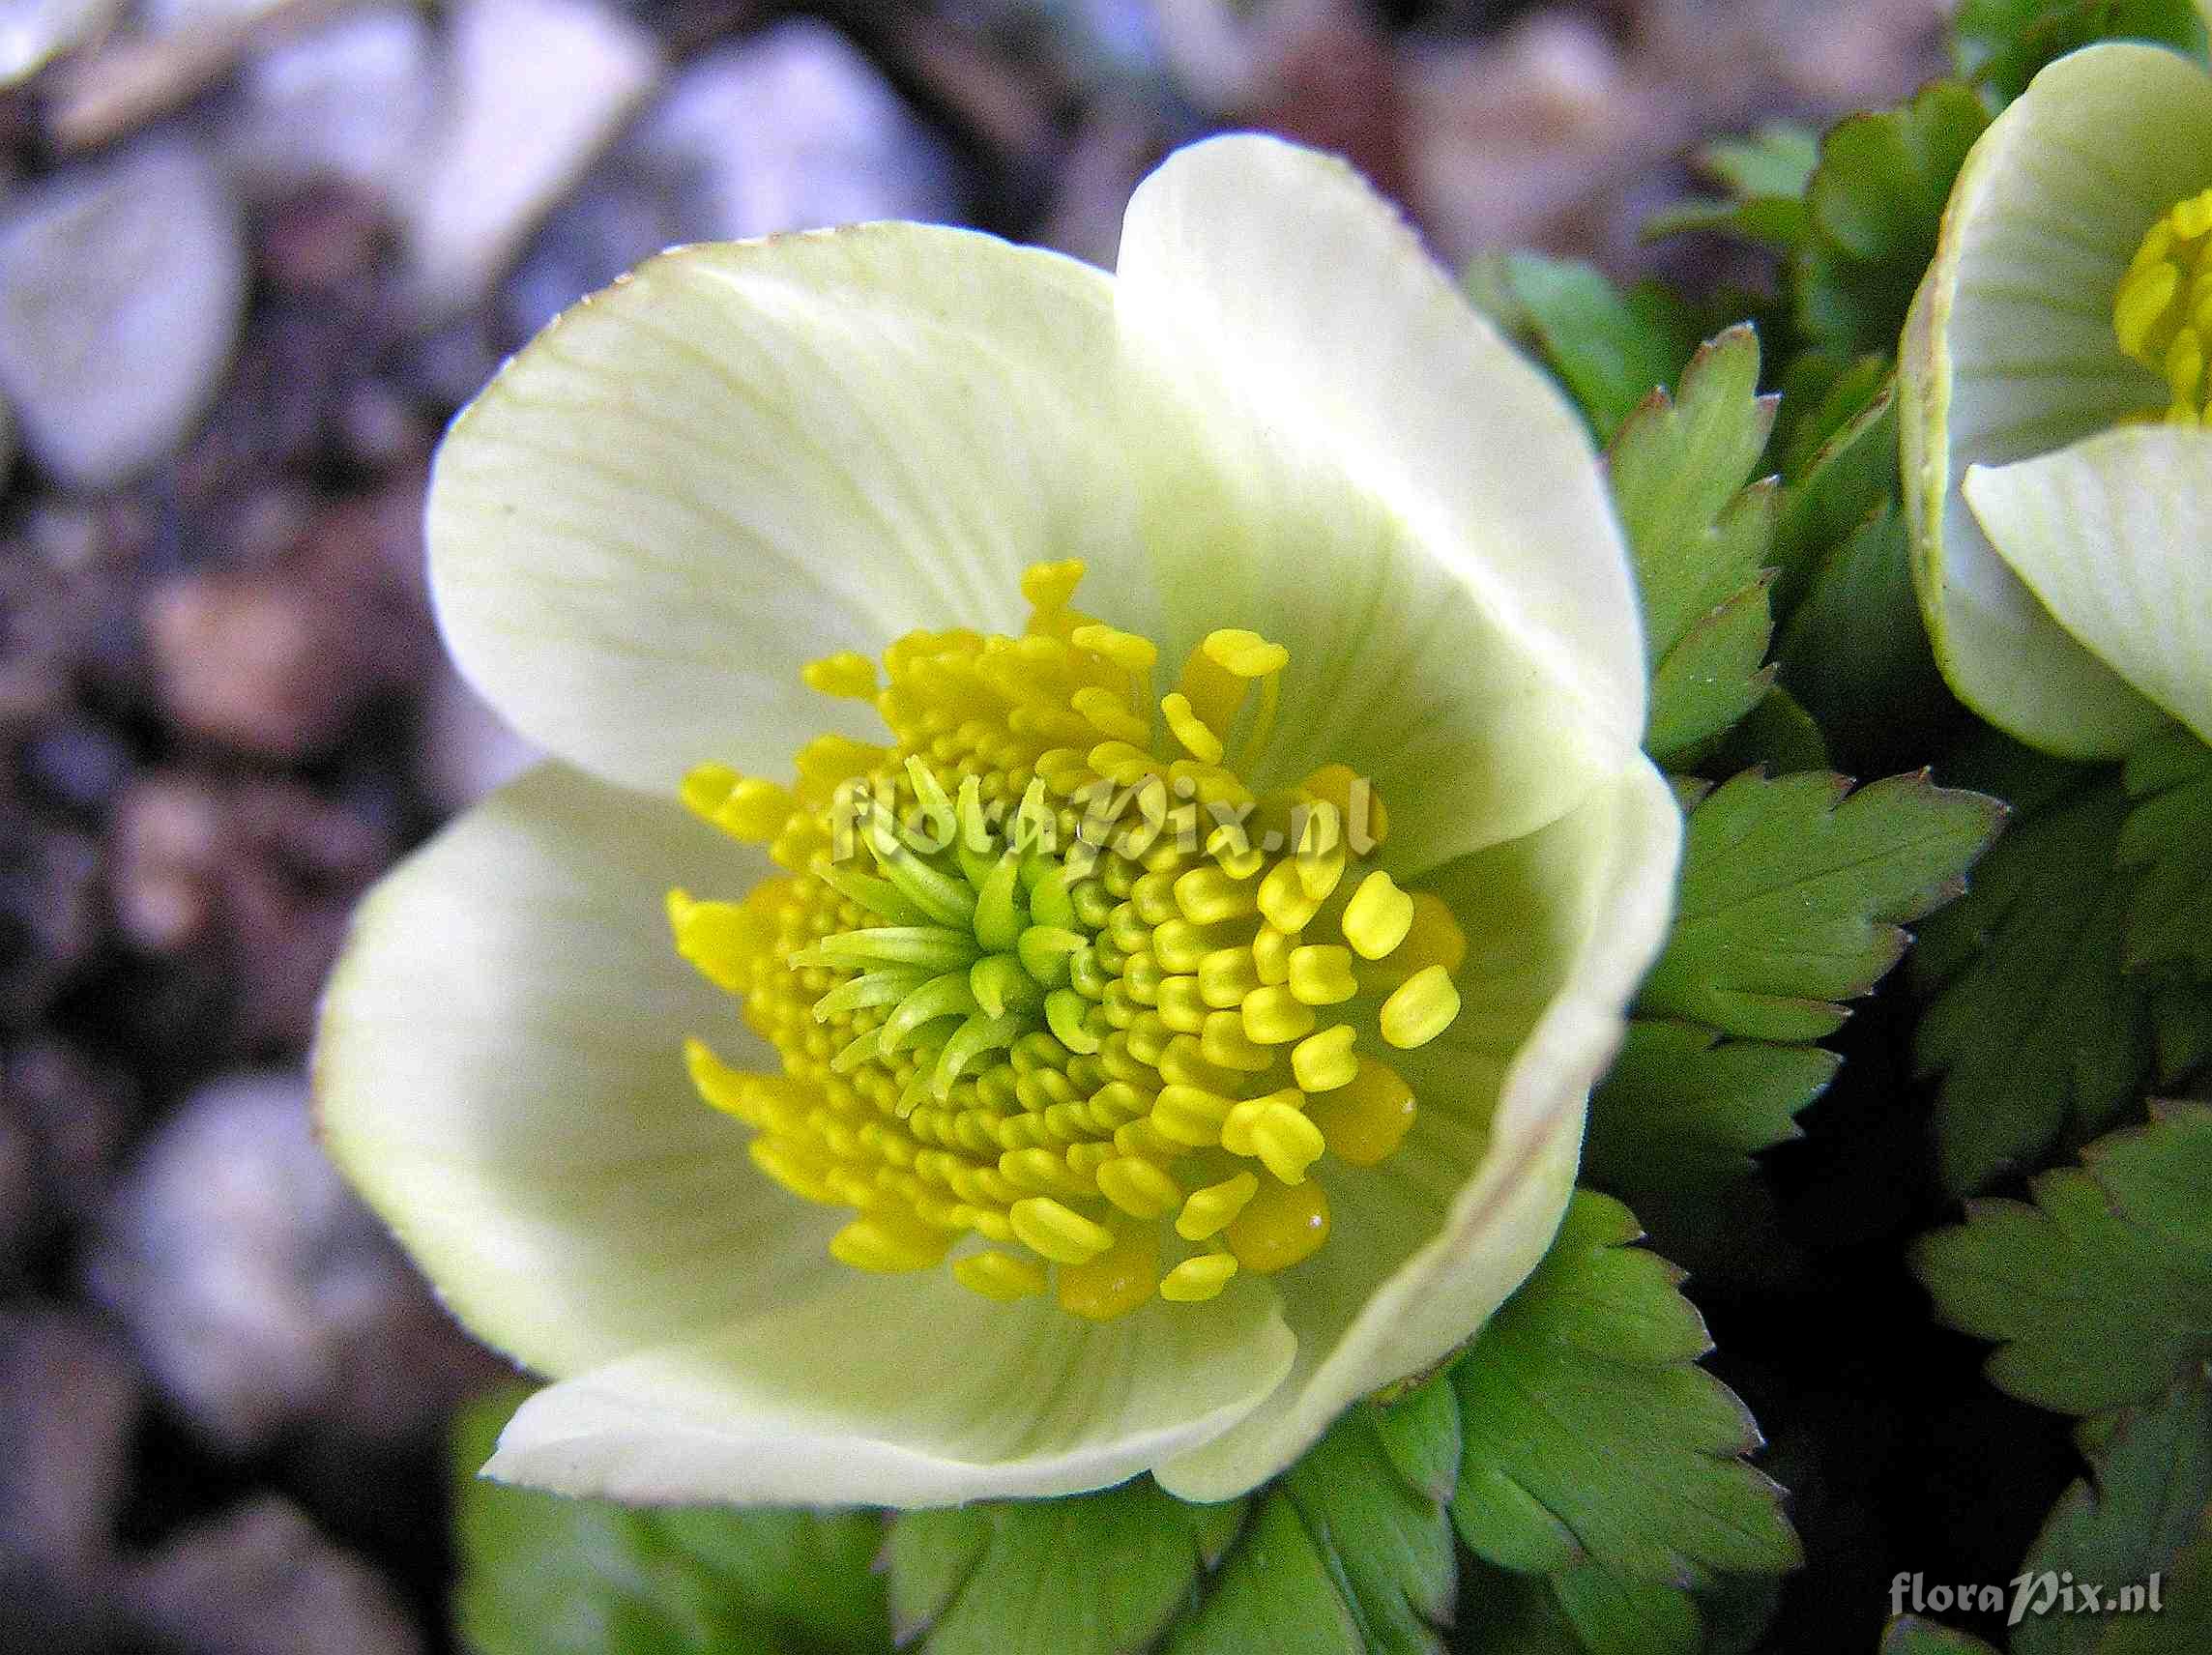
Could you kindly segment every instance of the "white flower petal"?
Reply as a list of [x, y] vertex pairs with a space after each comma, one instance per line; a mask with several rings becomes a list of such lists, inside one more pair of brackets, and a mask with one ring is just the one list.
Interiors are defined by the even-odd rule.
[[1365, 1175], [1333, 1170], [1328, 1186], [1338, 1213], [1326, 1247], [1280, 1282], [1299, 1358], [1284, 1387], [1225, 1436], [1160, 1469], [1160, 1483], [1185, 1499], [1221, 1499], [1244, 1491], [1297, 1457], [1350, 1402], [1394, 1379], [1431, 1368], [1475, 1333], [1540, 1259], [1565, 1207], [1577, 1165], [1587, 1096], [1619, 1047], [1627, 1002], [1666, 937], [1681, 846], [1681, 816], [1665, 779], [1641, 761], [1549, 828], [1452, 865], [1440, 886], [1466, 925], [1472, 950], [1460, 974], [1462, 1018], [1429, 1048], [1387, 1055], [1413, 1086], [1422, 1113], [1401, 1152]]
[[1289, 646], [1279, 768], [1289, 773], [1335, 760], [1372, 775], [1388, 804], [1401, 845], [1426, 864], [1527, 831], [1557, 816], [1637, 747], [1645, 709], [1642, 629], [1625, 548], [1587, 438], [1561, 397], [1461, 297], [1392, 209], [1341, 162], [1264, 137], [1213, 139], [1179, 152], [1137, 189], [1125, 220], [1114, 300], [1135, 366], [1172, 389], [1192, 446], [1186, 490], [1170, 490], [1150, 534], [1170, 633], [1182, 642], [1213, 625], [1248, 625]]
[[676, 806], [609, 788], [560, 766], [544, 766], [496, 793], [398, 868], [364, 902], [325, 997], [313, 1067], [324, 1144], [367, 1201], [391, 1223], [465, 1323], [489, 1343], [545, 1373], [567, 1374], [780, 1303], [841, 1271], [824, 1253], [841, 1215], [796, 1200], [751, 1166], [744, 1128], [702, 1104], [684, 1073], [683, 1040], [696, 1034], [733, 1063], [771, 1066], [774, 1059], [740, 1027], [731, 1005], [675, 954], [661, 905], [668, 885], [738, 896], [765, 871], [765, 859], [690, 820]]
[[2053, 450], [2169, 400], [2162, 381], [2121, 354], [2110, 328], [2113, 292], [2142, 235], [2166, 209], [2212, 181], [2212, 75], [2172, 51], [2134, 43], [2100, 43], [2052, 63], [1978, 140], [1953, 189], [1935, 261], [1917, 297], [1900, 357], [1906, 483], [1916, 546], [1914, 573], [1936, 654], [1955, 692], [1981, 715], [2039, 748], [2081, 758], [2123, 753], [2160, 721], [2156, 711], [2065, 633], [1994, 552], [1958, 490], [1968, 466], [2007, 464]]
[[2068, 633], [2151, 702], [2212, 742], [2212, 431], [2138, 424], [2100, 435], [2028, 461], [1969, 470], [1963, 484], [1965, 498], [1999, 553]]
[[943, 1505], [988, 1497], [1056, 1495], [1112, 1485], [1221, 1433], [1274, 1389], [1291, 1364], [1294, 1341], [1266, 1284], [1243, 1282], [1198, 1313], [1158, 1301], [1109, 1324], [1084, 1323], [1041, 1297], [1012, 1305], [989, 1304], [939, 1272], [897, 1278], [849, 1278], [822, 1296], [716, 1336], [656, 1350], [562, 1382], [529, 1400], [509, 1423], [486, 1470], [492, 1476], [568, 1493], [649, 1502]]
[[915, 626], [1020, 630], [1022, 569], [1034, 561], [1081, 555], [1135, 566], [1127, 454], [1113, 401], [1115, 349], [1108, 277], [1073, 261], [962, 230], [882, 224], [671, 251], [566, 313], [512, 361], [459, 419], [441, 449], [427, 506], [432, 582], [442, 628], [461, 667], [519, 731], [568, 761], [630, 787], [671, 792], [688, 767], [713, 759], [781, 779], [797, 748], [825, 729], [880, 735], [867, 709], [806, 694], [798, 678], [803, 661], [849, 648], [871, 654]]

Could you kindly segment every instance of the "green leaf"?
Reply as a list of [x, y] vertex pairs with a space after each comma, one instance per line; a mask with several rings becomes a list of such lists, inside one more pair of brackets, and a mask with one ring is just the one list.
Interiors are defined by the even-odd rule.
[[2163, 985], [2151, 993], [2150, 1007], [2156, 1071], [2163, 1083], [2186, 1076], [2212, 1062], [2212, 994], [2202, 985], [2179, 983]]
[[1659, 665], [1652, 677], [1646, 748], [1664, 762], [1673, 761], [1732, 727], [1767, 697], [1776, 670], [1762, 665], [1773, 624], [1765, 578], [1761, 579], [1701, 619]]
[[2212, 748], [2179, 725], [2129, 758], [2124, 782], [2136, 804], [2122, 828], [2115, 855], [2120, 866], [2142, 870], [2128, 926], [2127, 963], [2132, 970], [2183, 969], [2198, 979], [2212, 981]]
[[1645, 218], [1640, 233], [1645, 241], [1691, 233], [1725, 234], [1777, 253], [1789, 253], [1802, 242], [1811, 220], [1804, 201], [1788, 197], [1760, 195], [1738, 198], [1689, 197], [1657, 211]]
[[1592, 1562], [1629, 1587], [1709, 1585], [1717, 1572], [1776, 1572], [1795, 1566], [1800, 1554], [1774, 1484], [1740, 1459], [1761, 1444], [1755, 1424], [1733, 1393], [1694, 1364], [1711, 1347], [1701, 1317], [1675, 1290], [1680, 1273], [1651, 1253], [1630, 1246], [1640, 1233], [1629, 1210], [1606, 1197], [1579, 1190], [1547, 1257], [1449, 1373], [1458, 1395], [1465, 1453], [1450, 1514], [1461, 1536], [1476, 1554], [1502, 1568], [1551, 1574]]
[[1987, 1366], [1993, 1383], [2023, 1400], [2060, 1411], [2084, 1414], [2149, 1401], [2212, 1351], [2212, 1246], [2204, 1245], [2202, 1212], [2212, 1205], [2207, 1147], [2212, 1117], [2202, 1106], [2172, 1105], [2149, 1124], [2092, 1146], [2084, 1168], [2056, 1169], [2032, 1180], [2033, 1205], [2002, 1199], [1968, 1203], [1965, 1223], [1921, 1238], [1914, 1264], [1946, 1321], [1974, 1336], [2002, 1342]]
[[1716, 1030], [1696, 1024], [1639, 1019], [1631, 1023], [1620, 1056], [1591, 1098], [1582, 1177], [1631, 1202], [1644, 1190], [1718, 1194], [1752, 1171], [1751, 1153], [1798, 1135], [1792, 1118], [1824, 1090], [1843, 1060], [1819, 1046], [1723, 1039]]
[[2099, 1655], [2199, 1655], [2212, 1646], [2212, 1513], [2203, 1528], [2172, 1560], [2161, 1579], [2162, 1603], [2156, 1614], [2134, 1613], [2114, 1621], [2099, 1648]]
[[1923, 89], [1910, 102], [1893, 110], [1850, 117], [1828, 131], [1806, 193], [1812, 223], [1792, 261], [1799, 324], [1808, 337], [1825, 349], [1847, 356], [1895, 350], [1906, 310], [1934, 253], [1942, 211], [1965, 155], [1989, 120], [1974, 91], [1957, 82], [1937, 81]]
[[[2166, 1575], [2204, 1535], [2212, 1508], [2212, 1397], [2201, 1367], [2187, 1372], [2167, 1393], [2138, 1408], [2086, 1423], [2079, 1434], [2092, 1475], [2074, 1483], [2058, 1500], [2026, 1558], [2023, 1572], [2031, 1578], [2025, 1607], [2038, 1602], [2032, 1577], [2054, 1576], [2062, 1582], [2096, 1588], [2102, 1597]], [[2023, 1614], [2012, 1635], [2012, 1655], [2101, 1655], [2111, 1647], [2110, 1633], [2125, 1622], [2110, 1614], [2059, 1612], [2054, 1606], [2050, 1612]], [[2202, 1651], [2203, 1642], [2182, 1640], [2163, 1644], [2175, 1651]], [[2160, 1628], [2169, 1639], [2179, 1628]]]
[[614, 1649], [628, 1655], [798, 1655], [890, 1649], [884, 1586], [871, 1571], [884, 1532], [876, 1514], [708, 1509], [636, 1509], [603, 1501], [571, 1499], [489, 1482], [475, 1475], [526, 1390], [511, 1388], [465, 1408], [454, 1424], [455, 1534], [462, 1568], [453, 1605], [459, 1641], [480, 1655], [592, 1655]]
[[1899, 924], [1927, 914], [1961, 889], [1965, 872], [1998, 828], [2004, 806], [1981, 795], [1933, 787], [1924, 773], [1892, 777], [1850, 792], [1848, 779], [1819, 773], [1767, 778], [1750, 771], [1717, 789], [1690, 813], [1676, 918], [1666, 951], [1638, 995], [1639, 1014], [1699, 1021], [1742, 1038], [1774, 1041], [1815, 1040], [1836, 1031], [1848, 1014], [1837, 1002], [1865, 993], [1898, 961], [1908, 940]]
[[994, 1655], [1008, 1649], [1051, 1650], [1058, 1655], [1118, 1655], [1150, 1648], [1193, 1597], [1221, 1544], [1221, 1531], [1240, 1519], [1242, 1501], [1216, 1508], [1186, 1504], [1144, 1477], [1088, 1495], [899, 1514], [893, 1521], [888, 1552], [892, 1620], [902, 1643], [926, 1631], [929, 1655]]
[[[1898, 494], [1898, 434], [1894, 373], [1885, 372], [1870, 384], [1862, 369], [1848, 369], [1828, 388], [1822, 404], [1790, 429], [1785, 448], [1785, 480], [1775, 533], [1774, 559], [1782, 573], [1780, 600], [1785, 611], [1794, 611], [1841, 546], [1876, 515], [1894, 509]], [[1912, 630], [1921, 632], [1916, 613]]]
[[1694, 159], [1699, 169], [1724, 183], [1737, 197], [1802, 197], [1819, 160], [1819, 140], [1814, 130], [1794, 122], [1773, 121], [1763, 125], [1748, 138], [1721, 138], [1703, 146]]
[[1675, 1587], [1626, 1583], [1592, 1562], [1549, 1575], [1523, 1575], [1492, 1567], [1475, 1558], [1465, 1573], [1462, 1647], [1477, 1655], [1700, 1655], [1705, 1644], [1696, 1597]]
[[1751, 768], [1762, 768], [1777, 774], [1832, 769], [1829, 751], [1819, 727], [1800, 704], [1785, 690], [1776, 686], [1732, 730], [1700, 768], [1706, 775], [1726, 777]]
[[1926, 635], [1909, 570], [1907, 535], [1904, 518], [1886, 503], [1825, 560], [1782, 634], [1776, 653], [1781, 678], [1834, 742], [1850, 755], [1895, 749], [1901, 726], [1910, 729], [1916, 713], [1942, 710], [1948, 700]]
[[2205, 31], [2190, 0], [1963, 0], [1952, 20], [1953, 56], [1960, 73], [2008, 101], [2019, 96], [2039, 70], [2056, 58], [2101, 39], [2136, 39], [2167, 44], [2200, 57], [2204, 50]]
[[1622, 295], [1599, 271], [1585, 263], [1516, 250], [1476, 259], [1465, 278], [1470, 297], [1511, 333], [1535, 348], [1573, 395], [1601, 442], [1606, 441], [1653, 390], [1672, 381], [1696, 340], [1681, 304], [1655, 284], [1642, 284]]
[[1608, 456], [1615, 500], [1637, 563], [1653, 679], [1646, 748], [1662, 760], [1674, 759], [1736, 723], [1766, 696], [1772, 674], [1762, 668], [1772, 622], [1761, 567], [1769, 546], [1775, 508], [1772, 483], [1745, 485], [1766, 445], [1775, 415], [1775, 398], [1758, 394], [1760, 356], [1756, 334], [1740, 324], [1704, 344], [1682, 371], [1677, 395], [1655, 390], [1620, 426]]
[[1910, 975], [1927, 1004], [1913, 1049], [1920, 1075], [1941, 1074], [1935, 1122], [1942, 1182], [1956, 1194], [1982, 1188], [2011, 1170], [2033, 1166], [2056, 1146], [2081, 1144], [2113, 1123], [2143, 1091], [2153, 1058], [2148, 987], [2123, 969], [2135, 879], [2112, 863], [2128, 802], [2111, 773], [2040, 762], [2066, 790], [2042, 802], [2002, 784], [2023, 812], [1981, 865], [1966, 896], [1925, 925]]
[[1420, 1491], [1440, 1506], [1449, 1500], [1455, 1489], [1463, 1449], [1457, 1397], [1446, 1377], [1440, 1374], [1372, 1412], [1382, 1449], [1407, 1484]]
[[2120, 1217], [2161, 1238], [2178, 1251], [2200, 1255], [2212, 1268], [2212, 1108], [2193, 1102], [2153, 1103], [2150, 1125], [2107, 1136], [2084, 1150], [2083, 1162]]
[[1777, 399], [1758, 394], [1761, 352], [1752, 329], [1738, 325], [1702, 346], [1680, 375], [1678, 394], [1653, 390], [1625, 421], [1611, 446], [1608, 461], [1615, 503], [1637, 563], [1651, 657], [1659, 662], [1707, 615], [1755, 582], [1767, 548], [1771, 508], [1764, 490], [1747, 497], [1743, 491], [1772, 428]]
[[[1201, 1601], [1176, 1629], [1167, 1645], [1170, 1655], [1240, 1655], [1253, 1650], [1283, 1651], [1290, 1655], [1423, 1655], [1442, 1649], [1439, 1629], [1452, 1617], [1457, 1569], [1443, 1505], [1434, 1493], [1434, 1465], [1447, 1417], [1456, 1437], [1456, 1417], [1448, 1394], [1432, 1381], [1397, 1408], [1385, 1410], [1371, 1403], [1357, 1406], [1266, 1493]], [[1403, 1467], [1408, 1458], [1420, 1466], [1426, 1486], [1409, 1478]], [[1068, 1644], [1012, 1643], [1005, 1648], [1069, 1649]], [[1429, 1433], [1435, 1438], [1416, 1445], [1409, 1438]]]
[[1203, 1506], [1176, 1500], [1147, 1477], [1087, 1495], [900, 1514], [893, 1522], [888, 1547], [890, 1618], [902, 1644], [918, 1639], [927, 1655], [1034, 1649], [1058, 1655], [1116, 1655], [1162, 1647], [1179, 1652], [1269, 1650], [1421, 1655], [1441, 1649], [1438, 1630], [1450, 1616], [1457, 1578], [1443, 1502], [1450, 1496], [1460, 1453], [1458, 1403], [1447, 1382], [1434, 1379], [1390, 1408], [1368, 1402], [1353, 1408], [1280, 1479], [1250, 1498]]
[[1890, 1622], [1884, 1632], [1878, 1655], [1998, 1655], [1997, 1651], [1981, 1640], [1970, 1635], [1913, 1615], [1906, 1615]]
[[1810, 220], [1802, 197], [1819, 154], [1819, 137], [1810, 130], [1792, 123], [1775, 121], [1748, 138], [1716, 140], [1694, 154], [1693, 166], [1727, 189], [1726, 199], [1699, 198], [1679, 203], [1648, 218], [1641, 231], [1645, 240], [1693, 231], [1723, 232], [1783, 253], [1797, 246]]

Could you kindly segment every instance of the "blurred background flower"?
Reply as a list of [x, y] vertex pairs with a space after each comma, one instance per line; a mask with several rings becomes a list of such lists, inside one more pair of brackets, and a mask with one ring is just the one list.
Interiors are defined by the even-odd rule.
[[409, 1652], [446, 1647], [443, 1416], [451, 1404], [505, 1372], [460, 1336], [313, 1148], [300, 1070], [315, 999], [350, 904], [398, 855], [529, 757], [440, 663], [423, 595], [419, 520], [423, 468], [443, 421], [548, 316], [664, 245], [886, 216], [963, 222], [1110, 263], [1128, 189], [1168, 148], [1217, 128], [1256, 126], [1343, 152], [1403, 202], [1446, 262], [1508, 244], [1584, 254], [1619, 273], [1658, 256], [1701, 285], [1730, 277], [1709, 242], [1640, 248], [1635, 223], [1690, 186], [1677, 158], [1702, 135], [1892, 101], [1936, 68], [1936, 0], [973, 0], [793, 7], [747, 1], [6, 0], [0, 33], [0, 1649]]

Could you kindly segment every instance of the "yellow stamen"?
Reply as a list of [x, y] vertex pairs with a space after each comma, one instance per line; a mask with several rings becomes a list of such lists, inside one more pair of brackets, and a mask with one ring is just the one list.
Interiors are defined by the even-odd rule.
[[781, 1074], [747, 1074], [690, 1040], [683, 1058], [701, 1098], [749, 1131], [753, 1164], [799, 1199], [852, 1209], [830, 1255], [872, 1272], [932, 1268], [972, 1236], [948, 1268], [965, 1289], [1001, 1302], [1052, 1293], [1066, 1313], [1103, 1321], [1153, 1298], [1196, 1306], [1217, 1296], [1238, 1269], [1289, 1269], [1326, 1240], [1331, 1161], [1369, 1166], [1395, 1151], [1416, 1113], [1410, 1087], [1354, 1046], [1418, 1044], [1451, 1021], [1466, 939], [1439, 898], [1403, 890], [1366, 856], [1380, 838], [1381, 807], [1349, 766], [1327, 766], [1284, 792], [1255, 794], [1242, 774], [1265, 758], [1288, 652], [1234, 627], [1211, 632], [1186, 661], [1175, 694], [1152, 700], [1153, 644], [1074, 611], [1079, 564], [1034, 567], [1023, 584], [1036, 613], [1018, 639], [956, 630], [903, 637], [875, 664], [851, 653], [809, 663], [802, 676], [820, 693], [871, 701], [891, 731], [884, 744], [827, 735], [802, 748], [788, 785], [708, 763], [685, 777], [681, 796], [692, 813], [737, 838], [766, 845], [783, 871], [737, 902], [668, 892], [668, 920], [681, 954], [742, 1002], [745, 1023], [778, 1051]]
[[2207, 339], [2212, 337], [2212, 188], [2175, 203], [2146, 233], [2115, 291], [2112, 304], [2114, 336], [2123, 353], [2167, 381], [2170, 399], [2162, 417], [2168, 422], [2187, 425], [2205, 424], [2212, 394], [2204, 374]]
[[1185, 1203], [1176, 1224], [1177, 1233], [1186, 1240], [1197, 1241], [1213, 1235], [1234, 1221], [1259, 1191], [1259, 1179], [1251, 1173], [1241, 1173], [1227, 1180], [1193, 1192]]
[[1294, 1186], [1277, 1183], [1267, 1185], [1226, 1230], [1226, 1242], [1242, 1267], [1262, 1274], [1277, 1272], [1302, 1261], [1321, 1247], [1327, 1238], [1331, 1218], [1326, 1199], [1319, 1183], [1310, 1181]]
[[1429, 965], [1390, 994], [1381, 1010], [1380, 1025], [1384, 1040], [1401, 1050], [1418, 1047], [1439, 1036], [1456, 1017], [1460, 1008], [1460, 996], [1449, 975], [1441, 966]]
[[1013, 1203], [1008, 1215], [1016, 1235], [1035, 1252], [1060, 1263], [1082, 1263], [1104, 1252], [1113, 1242], [1113, 1232], [1049, 1197], [1033, 1197]]
[[1186, 1303], [1204, 1302], [1218, 1295], [1237, 1270], [1237, 1262], [1232, 1254], [1203, 1254], [1184, 1261], [1174, 1267], [1160, 1283], [1159, 1295], [1172, 1302]]
[[1351, 1082], [1312, 1102], [1309, 1117], [1323, 1133], [1329, 1153], [1350, 1165], [1365, 1167], [1377, 1164], [1395, 1151], [1415, 1119], [1416, 1106], [1412, 1089], [1387, 1064], [1361, 1059]]
[[1098, 1167], [1095, 1176], [1101, 1193], [1123, 1212], [1138, 1219], [1156, 1219], [1176, 1209], [1184, 1199], [1181, 1187], [1157, 1163], [1141, 1156], [1123, 1156], [1110, 1160]]
[[802, 669], [802, 680], [808, 688], [826, 696], [872, 701], [878, 693], [876, 662], [857, 653], [848, 651], [807, 663]]
[[829, 1245], [832, 1257], [853, 1267], [875, 1272], [903, 1272], [930, 1267], [943, 1260], [952, 1238], [947, 1233], [930, 1228], [917, 1219], [890, 1213], [871, 1212], [843, 1227]]
[[1006, 1303], [1044, 1292], [1047, 1286], [1047, 1271], [1036, 1261], [995, 1250], [985, 1250], [955, 1260], [951, 1269], [961, 1285], [987, 1298]]
[[1345, 912], [1344, 923], [1346, 939], [1362, 957], [1371, 961], [1382, 958], [1402, 944], [1411, 930], [1414, 910], [1411, 897], [1397, 887], [1388, 874], [1378, 869], [1362, 882]]
[[1059, 1301], [1063, 1309], [1093, 1321], [1109, 1321], [1135, 1310], [1151, 1296], [1160, 1279], [1157, 1267], [1159, 1238], [1155, 1230], [1150, 1227], [1121, 1231], [1112, 1246], [1095, 1258], [1059, 1271]]

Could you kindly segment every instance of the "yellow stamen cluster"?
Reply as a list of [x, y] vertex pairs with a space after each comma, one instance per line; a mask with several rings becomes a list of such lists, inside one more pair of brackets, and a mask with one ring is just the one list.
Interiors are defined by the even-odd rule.
[[2172, 400], [2164, 417], [2169, 423], [2204, 425], [2212, 391], [2206, 377], [2206, 354], [2212, 342], [2212, 188], [2177, 203], [2148, 230], [2113, 296], [2113, 331], [2124, 353], [2168, 381]]
[[712, 981], [742, 997], [746, 1021], [781, 1054], [781, 1076], [738, 1072], [694, 1040], [686, 1058], [704, 1098], [752, 1126], [755, 1163], [800, 1197], [857, 1209], [830, 1249], [843, 1263], [873, 1271], [950, 1266], [958, 1282], [992, 1300], [1054, 1292], [1066, 1311], [1104, 1321], [1148, 1302], [1209, 1300], [1240, 1271], [1272, 1272], [1300, 1263], [1326, 1240], [1331, 1213], [1315, 1168], [1327, 1157], [1368, 1167], [1396, 1150], [1416, 1115], [1411, 1088], [1373, 1049], [1425, 1044], [1454, 1020], [1464, 937], [1439, 899], [1400, 888], [1365, 857], [1382, 838], [1382, 807], [1349, 769], [1333, 765], [1266, 798], [1239, 779], [1267, 741], [1288, 652], [1245, 630], [1214, 631], [1191, 653], [1173, 691], [1153, 700], [1154, 645], [1071, 610], [1080, 564], [1034, 566], [1023, 583], [1034, 612], [1024, 637], [916, 632], [888, 649], [882, 685], [871, 661], [847, 653], [808, 666], [811, 688], [872, 701], [893, 737], [882, 745], [825, 736], [799, 753], [792, 787], [706, 765], [685, 780], [686, 804], [787, 869], [736, 903], [668, 896], [678, 948]]

